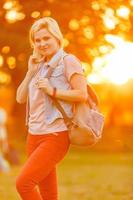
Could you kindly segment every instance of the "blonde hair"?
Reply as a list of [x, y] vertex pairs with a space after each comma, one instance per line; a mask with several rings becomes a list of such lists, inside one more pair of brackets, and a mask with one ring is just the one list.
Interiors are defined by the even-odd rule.
[[31, 47], [34, 47], [34, 36], [35, 32], [39, 31], [40, 29], [45, 28], [59, 41], [60, 48], [62, 46], [63, 40], [63, 36], [59, 27], [58, 23], [53, 18], [49, 17], [44, 17], [34, 22], [34, 23], [31, 27], [29, 34], [29, 36]]

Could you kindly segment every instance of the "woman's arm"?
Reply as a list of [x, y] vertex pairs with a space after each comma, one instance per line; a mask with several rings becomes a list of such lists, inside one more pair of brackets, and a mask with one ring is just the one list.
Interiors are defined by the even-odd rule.
[[[56, 90], [56, 98], [63, 100], [74, 102], [83, 102], [87, 100], [87, 95], [88, 97], [87, 90], [86, 81], [84, 77], [85, 76], [83, 76], [79, 74], [74, 74], [71, 79], [70, 83], [73, 89], [69, 90], [65, 90], [59, 89]], [[53, 94], [53, 87], [52, 89], [48, 89], [47, 92], [51, 97]]]
[[[63, 100], [75, 102], [79, 102], [86, 101], [88, 96], [87, 89], [87, 82], [84, 76], [82, 68], [80, 63], [76, 57], [71, 55], [70, 56], [66, 56], [64, 59], [65, 67], [65, 74], [72, 88], [73, 89], [68, 90], [58, 89], [56, 91], [56, 98]], [[49, 95], [52, 96], [53, 94], [53, 88], [50, 84], [47, 78], [41, 78], [37, 83], [37, 87], [40, 88]]]
[[16, 101], [21, 104], [26, 102], [28, 93], [28, 87], [29, 83], [32, 78], [32, 74], [28, 71], [26, 74], [26, 75], [24, 79], [19, 86], [16, 93]]
[[30, 56], [28, 63], [28, 70], [24, 79], [20, 85], [17, 90], [16, 97], [16, 101], [21, 104], [21, 103], [25, 103], [27, 99], [28, 91], [28, 86], [31, 80], [34, 75], [38, 70], [39, 64], [35, 62], [35, 60], [33, 56]]

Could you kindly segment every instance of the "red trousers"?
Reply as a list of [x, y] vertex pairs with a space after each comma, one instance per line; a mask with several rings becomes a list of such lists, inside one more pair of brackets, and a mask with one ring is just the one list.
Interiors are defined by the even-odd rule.
[[58, 198], [56, 170], [56, 165], [59, 161], [63, 159], [67, 152], [69, 148], [70, 143], [68, 134], [67, 130], [62, 132], [56, 134], [58, 135], [51, 134], [39, 135], [34, 135], [28, 134], [27, 141], [26, 150], [27, 148], [28, 159], [26, 163], [24, 165], [19, 176], [17, 177], [16, 184], [17, 191], [18, 191], [20, 195], [23, 200], [57, 200]]

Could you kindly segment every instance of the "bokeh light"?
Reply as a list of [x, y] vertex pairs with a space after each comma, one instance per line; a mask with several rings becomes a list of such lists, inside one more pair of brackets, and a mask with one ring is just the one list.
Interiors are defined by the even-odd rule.
[[109, 46], [105, 45], [101, 45], [100, 47], [99, 45], [99, 49], [100, 53], [105, 54], [109, 53], [110, 52], [112, 48]]
[[71, 20], [70, 20], [69, 24], [69, 28], [73, 31], [75, 31], [79, 29], [80, 25], [79, 26], [79, 21], [77, 19], [73, 19]]
[[2, 67], [4, 62], [4, 59], [2, 55], [0, 55], [0, 67]]
[[80, 20], [79, 22], [81, 24], [79, 25], [86, 26], [89, 24], [90, 20], [89, 16], [83, 16]]
[[35, 11], [31, 13], [31, 17], [34, 18], [38, 18], [40, 16], [40, 12], [39, 11]]
[[24, 13], [16, 11], [17, 10], [11, 10], [7, 12], [5, 16], [6, 20], [10, 23], [13, 23], [19, 20], [23, 20], [24, 19], [26, 15]]
[[133, 0], [129, 0], [131, 1], [129, 2], [132, 7], [133, 5]]
[[2, 71], [0, 71], [0, 84], [9, 84], [11, 82], [11, 78], [10, 74], [8, 74]]
[[10, 69], [14, 69], [16, 66], [16, 58], [12, 56], [11, 56], [7, 58], [7, 63]]
[[69, 41], [68, 39], [64, 38], [63, 41], [63, 46], [64, 48], [68, 46], [70, 42]]
[[0, 51], [4, 54], [8, 54], [10, 51], [10, 47], [9, 46], [5, 46], [1, 48], [3, 49]]
[[11, 10], [7, 12], [5, 16], [5, 17], [8, 21], [9, 22], [15, 22], [17, 19], [17, 11], [15, 10]]
[[51, 15], [51, 11], [49, 10], [45, 10], [42, 12], [42, 16], [50, 16]]
[[14, 2], [12, 1], [8, 1], [6, 2], [5, 3], [3, 6], [4, 9], [8, 10], [13, 8], [15, 0]]
[[103, 22], [106, 27], [107, 28], [111, 30], [115, 28], [118, 23], [118, 19], [114, 16], [114, 10], [110, 8], [108, 8], [108, 10], [107, 8], [105, 12], [102, 16]]
[[94, 35], [93, 28], [91, 27], [85, 27], [83, 30], [83, 35], [88, 39], [93, 39]]
[[91, 4], [92, 9], [97, 11], [100, 10], [100, 5], [98, 1], [93, 1]]
[[5, 109], [0, 108], [0, 123], [1, 125], [6, 124], [7, 120], [7, 114]]
[[130, 14], [130, 9], [127, 7], [122, 5], [116, 10], [116, 14], [120, 17], [126, 19], [128, 19]]

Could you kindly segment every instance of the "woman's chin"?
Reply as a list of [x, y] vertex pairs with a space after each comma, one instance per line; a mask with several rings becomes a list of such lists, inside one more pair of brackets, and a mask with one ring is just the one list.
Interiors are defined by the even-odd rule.
[[42, 56], [49, 56], [49, 51], [47, 50], [43, 50], [41, 53]]

